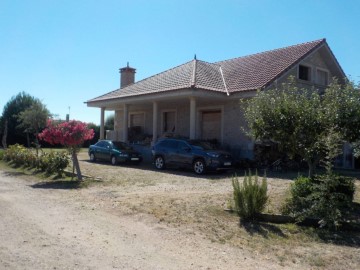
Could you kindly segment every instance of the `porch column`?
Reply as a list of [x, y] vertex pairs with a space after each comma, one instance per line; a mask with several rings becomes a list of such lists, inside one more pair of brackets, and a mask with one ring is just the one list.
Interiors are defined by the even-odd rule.
[[123, 125], [124, 123], [123, 130], [123, 141], [126, 142], [128, 141], [128, 104], [124, 104]]
[[156, 144], [155, 143], [157, 139], [157, 135], [158, 119], [158, 104], [155, 100], [153, 103], [153, 135], [152, 144]]
[[190, 133], [189, 135], [190, 139], [195, 139], [196, 131], [196, 99], [194, 97], [190, 97]]
[[105, 114], [105, 108], [103, 107], [101, 107], [100, 125], [100, 140], [103, 140], [104, 138], [104, 124], [105, 120], [104, 122]]

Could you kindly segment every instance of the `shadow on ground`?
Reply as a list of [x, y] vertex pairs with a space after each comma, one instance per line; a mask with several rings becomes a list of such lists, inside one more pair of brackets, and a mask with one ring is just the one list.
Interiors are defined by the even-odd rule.
[[57, 180], [55, 181], [49, 181], [41, 182], [31, 185], [32, 188], [51, 189], [78, 189], [83, 187], [83, 182], [77, 181], [61, 180]]
[[285, 234], [283, 232], [278, 226], [271, 224], [263, 222], [255, 221], [240, 221], [240, 226], [242, 226], [250, 235], [254, 235], [257, 234], [265, 238], [268, 238], [270, 233], [275, 234], [280, 237], [285, 238], [289, 237]]
[[7, 176], [21, 176], [28, 175], [23, 172], [15, 171], [17, 172], [5, 171], [4, 170], [4, 175]]
[[[356, 248], [360, 248], [360, 232], [356, 231], [330, 231], [325, 229], [317, 228], [311, 228], [302, 226], [298, 226], [298, 233], [302, 233], [309, 236], [317, 241], [323, 242], [323, 243], [349, 247]], [[270, 234], [274, 234], [282, 238], [289, 238], [289, 236], [284, 233], [281, 227], [275, 224], [268, 223], [264, 222], [254, 221], [240, 221], [240, 226], [246, 230], [251, 236], [255, 235], [259, 235], [267, 239], [268, 239]]]

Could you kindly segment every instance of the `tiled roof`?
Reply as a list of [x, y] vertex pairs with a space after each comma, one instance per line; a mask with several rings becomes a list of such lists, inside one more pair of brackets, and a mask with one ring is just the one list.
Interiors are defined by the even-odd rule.
[[234, 92], [248, 90], [259, 89], [268, 85], [296, 64], [321, 45], [326, 42], [324, 39], [314, 41], [301, 44], [264, 52], [243, 57], [228, 60], [215, 63], [222, 66], [225, 79], [229, 92]]
[[316, 49], [326, 42], [324, 39], [314, 41], [242, 57], [232, 59], [215, 63], [210, 63], [194, 59], [194, 60], [142, 80], [133, 84], [106, 94], [88, 101], [88, 103], [118, 98], [148, 94], [170, 91], [189, 88], [208, 90], [226, 93], [228, 92], [232, 93], [240, 91], [255, 90], [267, 86], [291, 68]]

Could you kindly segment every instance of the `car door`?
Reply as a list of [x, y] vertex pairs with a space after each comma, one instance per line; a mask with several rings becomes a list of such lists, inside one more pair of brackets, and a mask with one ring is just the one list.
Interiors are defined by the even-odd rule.
[[174, 159], [176, 160], [175, 162], [181, 166], [191, 166], [192, 164], [192, 162], [193, 156], [191, 147], [186, 142], [182, 141], [178, 141], [176, 155]]
[[176, 157], [177, 145], [177, 141], [172, 139], [166, 139], [159, 144], [158, 148], [158, 152], [162, 155], [163, 155], [165, 159], [165, 163], [169, 165], [176, 165]]
[[104, 160], [110, 160], [110, 153], [111, 149], [110, 144], [111, 143], [103, 141], [98, 148], [98, 158]]

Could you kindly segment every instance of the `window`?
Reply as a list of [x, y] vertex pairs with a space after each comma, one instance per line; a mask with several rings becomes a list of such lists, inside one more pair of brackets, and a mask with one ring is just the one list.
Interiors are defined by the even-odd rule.
[[175, 122], [175, 111], [169, 111], [167, 112], [163, 112], [163, 132], [175, 132], [176, 128]]
[[177, 141], [173, 140], [165, 140], [161, 142], [160, 145], [162, 147], [169, 149], [177, 149], [178, 144]]
[[311, 81], [311, 68], [306, 66], [300, 65], [299, 64], [299, 68], [298, 72], [299, 71], [298, 75], [299, 79], [307, 81]]
[[316, 77], [316, 82], [317, 84], [327, 86], [328, 84], [328, 72], [324, 70], [318, 69], [317, 68]]

